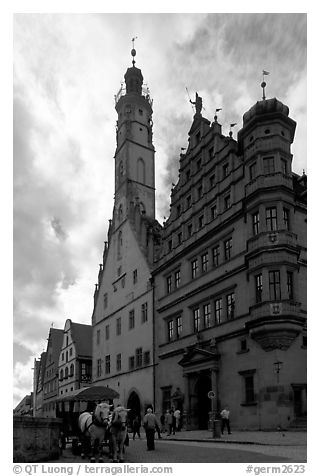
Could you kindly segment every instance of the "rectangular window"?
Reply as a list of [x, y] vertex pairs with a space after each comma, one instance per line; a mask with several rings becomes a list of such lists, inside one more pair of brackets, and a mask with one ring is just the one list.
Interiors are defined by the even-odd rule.
[[203, 228], [204, 224], [204, 217], [205, 216], [201, 215], [198, 220], [199, 229]]
[[166, 281], [167, 283], [167, 293], [170, 293], [172, 290], [172, 276], [170, 276], [172, 275], [168, 276]]
[[225, 210], [229, 209], [231, 206], [231, 199], [230, 195], [227, 195], [224, 199], [224, 206]]
[[109, 340], [110, 334], [110, 327], [111, 326], [107, 325], [105, 327], [105, 340]]
[[121, 335], [121, 317], [119, 317], [118, 319], [117, 317], [116, 324], [116, 335]]
[[201, 158], [197, 160], [197, 171], [200, 171], [201, 167]]
[[142, 304], [141, 309], [141, 317], [142, 323], [143, 323], [147, 322], [148, 318], [148, 303], [146, 302]]
[[252, 180], [256, 178], [256, 162], [254, 162], [249, 168], [249, 172], [250, 180]]
[[117, 354], [116, 359], [116, 367], [117, 371], [121, 371], [121, 353], [119, 354]]
[[129, 359], [129, 370], [133, 370], [135, 366], [135, 358], [134, 356], [130, 356]]
[[138, 279], [137, 270], [136, 268], [133, 272], [133, 284], [136, 284]]
[[177, 338], [180, 338], [182, 334], [182, 318], [180, 315], [178, 318], [177, 316], [176, 324], [176, 328]]
[[269, 271], [269, 286], [270, 300], [272, 301], [281, 299], [280, 277], [280, 272], [279, 270], [275, 270], [273, 271]]
[[203, 273], [208, 271], [208, 252], [204, 253], [201, 257], [201, 265], [202, 271]]
[[212, 159], [214, 155], [214, 147], [211, 147], [209, 150], [209, 159]]
[[176, 288], [180, 287], [181, 281], [181, 271], [179, 270], [178, 269], [175, 273], [175, 286]]
[[150, 363], [150, 351], [145, 351], [144, 354], [144, 365], [149, 365]]
[[287, 289], [288, 297], [291, 301], [292, 300], [294, 299], [293, 288], [293, 272], [289, 271], [287, 271]]
[[232, 246], [232, 238], [230, 238], [224, 242], [224, 249], [225, 259], [226, 261], [230, 260], [231, 256]]
[[134, 310], [130, 310], [129, 313], [129, 329], [133, 329], [135, 326], [135, 314]]
[[108, 304], [108, 293], [104, 293], [104, 308], [107, 308]]
[[262, 279], [262, 275], [261, 273], [255, 276], [255, 297], [256, 303], [258, 303], [262, 302], [262, 296], [263, 286]]
[[227, 163], [223, 165], [223, 177], [227, 177], [227, 176], [229, 173], [229, 164]]
[[259, 234], [260, 222], [260, 220], [259, 211], [255, 213], [252, 216], [253, 236]]
[[186, 173], [186, 180], [188, 181], [190, 178], [190, 174], [191, 174], [190, 170], [187, 170]]
[[182, 242], [182, 232], [179, 232], [177, 236], [178, 238], [178, 244], [179, 246]]
[[176, 208], [177, 212], [177, 216], [178, 218], [181, 214], [181, 205], [179, 205], [181, 204], [177, 205], [177, 210]]
[[96, 342], [98, 346], [100, 343], [100, 330], [97, 330], [96, 335]]
[[101, 365], [102, 365], [101, 363], [101, 359], [97, 359], [97, 377], [100, 377], [102, 372]]
[[219, 265], [219, 259], [220, 249], [219, 244], [212, 249], [213, 257], [213, 266], [216, 267]]
[[168, 341], [172, 341], [173, 339], [173, 320], [169, 320], [167, 323], [168, 339]]
[[266, 208], [266, 223], [267, 231], [274, 231], [278, 229], [277, 224], [277, 209], [276, 207]]
[[212, 220], [216, 219], [217, 217], [217, 206], [215, 205], [211, 207], [211, 216]]
[[142, 348], [138, 348], [137, 350], [136, 348], [136, 367], [141, 367], [142, 365]]
[[209, 303], [207, 304], [205, 304], [203, 308], [204, 314], [204, 326], [205, 328], [209, 328], [212, 324], [211, 323], [211, 304]]
[[216, 181], [215, 176], [215, 174], [214, 174], [210, 176], [210, 188], [213, 188], [215, 184], [215, 179]]
[[192, 224], [188, 224], [187, 229], [187, 235], [189, 239], [192, 235]]
[[252, 403], [255, 401], [254, 386], [254, 375], [246, 375], [245, 377], [244, 375], [245, 391], [245, 403]]
[[285, 159], [281, 159], [281, 170], [283, 174], [287, 175], [287, 161]]
[[203, 194], [203, 188], [201, 184], [198, 188], [198, 199], [201, 199]]
[[227, 319], [230, 320], [234, 318], [235, 302], [235, 298], [234, 293], [231, 293], [226, 296], [227, 312]]
[[274, 173], [275, 169], [274, 168], [274, 157], [267, 157], [263, 159], [263, 168], [264, 174], [269, 174]]
[[106, 374], [110, 374], [110, 355], [106, 355], [105, 358], [105, 372]]
[[194, 309], [193, 314], [194, 332], [199, 332], [200, 326], [200, 310], [201, 309], [198, 308]]
[[215, 322], [216, 324], [220, 324], [222, 321], [222, 298], [218, 298], [220, 299], [215, 300]]
[[198, 273], [198, 259], [196, 259], [192, 261], [191, 264], [192, 275], [192, 279], [196, 278], [196, 277]]
[[288, 230], [290, 229], [289, 212], [289, 209], [285, 208], [283, 208], [283, 218], [285, 229]]

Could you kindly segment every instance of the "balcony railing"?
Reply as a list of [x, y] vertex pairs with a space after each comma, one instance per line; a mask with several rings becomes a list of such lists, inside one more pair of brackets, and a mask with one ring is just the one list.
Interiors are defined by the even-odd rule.
[[[143, 85], [142, 88], [142, 95], [148, 102], [151, 107], [152, 107], [153, 103], [153, 99], [151, 99], [150, 94], [149, 88], [145, 85]], [[126, 87], [124, 83], [122, 83], [120, 88], [118, 92], [114, 97], [115, 101], [115, 105], [116, 105], [122, 96], [126, 95]]]

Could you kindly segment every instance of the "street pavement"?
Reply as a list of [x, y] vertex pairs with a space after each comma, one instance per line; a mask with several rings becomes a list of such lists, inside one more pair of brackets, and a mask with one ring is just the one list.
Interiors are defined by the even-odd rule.
[[[224, 435], [218, 439], [213, 439], [210, 431], [182, 431], [168, 437], [164, 433], [161, 440], [155, 439], [155, 451], [147, 451], [145, 435], [141, 434], [142, 438], [133, 440], [130, 433], [130, 441], [125, 454], [125, 462], [130, 463], [217, 463], [242, 463], [273, 462], [302, 463], [307, 461], [307, 432], [234, 432], [230, 435]], [[80, 457], [72, 455], [70, 446], [58, 461], [62, 463], [83, 462]], [[105, 455], [104, 462], [110, 464], [109, 457]]]

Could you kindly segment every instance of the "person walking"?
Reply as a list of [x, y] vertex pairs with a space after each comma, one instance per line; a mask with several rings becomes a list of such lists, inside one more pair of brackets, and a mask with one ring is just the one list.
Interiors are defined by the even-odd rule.
[[150, 406], [147, 410], [147, 412], [144, 417], [143, 421], [143, 425], [146, 433], [147, 445], [147, 450], [150, 451], [155, 449], [154, 439], [156, 427], [159, 426], [156, 415], [153, 412], [153, 410]]
[[176, 419], [174, 413], [174, 409], [173, 407], [170, 411], [170, 412], [172, 416], [172, 434], [175, 435], [176, 429]]
[[166, 410], [165, 419], [165, 425], [167, 432], [167, 436], [170, 436], [172, 432], [172, 426], [173, 420], [172, 415], [169, 410], [169, 409]]
[[175, 423], [176, 431], [180, 431], [180, 427], [181, 413], [179, 409], [177, 409], [175, 410], [173, 415], [175, 419]]
[[220, 415], [222, 420], [221, 427], [221, 434], [225, 433], [224, 432], [225, 427], [227, 428], [228, 434], [231, 434], [230, 423], [230, 412], [228, 406], [225, 406], [223, 410], [221, 411]]
[[135, 440], [135, 436], [137, 435], [141, 440], [140, 429], [140, 420], [139, 416], [136, 416], [133, 421], [132, 427], [133, 431], [133, 440]]

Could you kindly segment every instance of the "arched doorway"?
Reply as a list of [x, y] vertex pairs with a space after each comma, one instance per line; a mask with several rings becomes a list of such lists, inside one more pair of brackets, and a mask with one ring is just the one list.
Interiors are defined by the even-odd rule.
[[195, 391], [197, 398], [197, 406], [196, 410], [198, 417], [198, 425], [199, 429], [208, 429], [209, 413], [211, 410], [211, 402], [208, 397], [208, 393], [211, 389], [211, 381], [210, 376], [206, 373], [199, 375], [198, 379], [195, 386]]
[[132, 422], [135, 417], [138, 416], [141, 422], [141, 406], [140, 399], [138, 395], [135, 391], [132, 391], [129, 396], [127, 403], [127, 408], [131, 409], [130, 410], [128, 417], [129, 421], [129, 424], [132, 428]]

